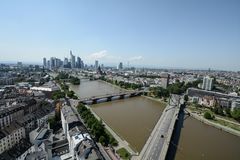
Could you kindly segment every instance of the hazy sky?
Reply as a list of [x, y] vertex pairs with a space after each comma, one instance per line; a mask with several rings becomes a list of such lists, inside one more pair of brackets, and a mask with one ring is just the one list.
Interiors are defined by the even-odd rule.
[[94, 63], [94, 59], [99, 59], [100, 63], [111, 64], [116, 64], [121, 61], [126, 65], [127, 61], [132, 65], [138, 65], [156, 67], [204, 68], [222, 69], [231, 70], [240, 70], [240, 0], [168, 0], [164, 1], [158, 0], [67, 0], [63, 1], [59, 0], [4, 0], [0, 0], [0, 61], [42, 62], [43, 57], [49, 58], [52, 56], [62, 58], [69, 55], [69, 50], [72, 50], [74, 55], [79, 56], [87, 63]]

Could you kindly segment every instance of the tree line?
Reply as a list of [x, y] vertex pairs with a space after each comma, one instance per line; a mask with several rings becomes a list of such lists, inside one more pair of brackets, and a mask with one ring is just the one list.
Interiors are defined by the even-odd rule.
[[63, 72], [59, 72], [57, 76], [56, 75], [55, 80], [59, 82], [60, 81], [61, 83], [61, 80], [68, 80], [71, 84], [75, 85], [79, 85], [80, 83], [80, 79], [77, 77], [71, 76], [67, 73]]
[[118, 144], [118, 143], [113, 136], [108, 133], [103, 124], [101, 120], [100, 121], [98, 120], [97, 119], [86, 106], [80, 103], [77, 107], [77, 109], [87, 127], [88, 128], [89, 128], [91, 133], [94, 137], [96, 141], [101, 143], [101, 144], [105, 146], [109, 145], [109, 144], [113, 146], [117, 146]]

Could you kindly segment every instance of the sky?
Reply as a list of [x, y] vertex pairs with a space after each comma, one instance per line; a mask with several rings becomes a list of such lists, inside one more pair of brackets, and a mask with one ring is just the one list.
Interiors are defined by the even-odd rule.
[[209, 69], [207, 68], [226, 70], [240, 70], [240, 0], [50, 0], [0, 0], [0, 62], [12, 62], [21, 61], [25, 63], [42, 63], [42, 58], [58, 57], [59, 58], [70, 57], [69, 53], [71, 49], [73, 54], [81, 57], [87, 64], [93, 64], [95, 60], [106, 65], [116, 65], [122, 61], [124, 65], [165, 68]]

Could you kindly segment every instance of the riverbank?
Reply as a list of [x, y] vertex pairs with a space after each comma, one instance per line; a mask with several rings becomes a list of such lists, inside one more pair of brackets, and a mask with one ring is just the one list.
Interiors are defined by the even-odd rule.
[[166, 102], [158, 98], [149, 97], [149, 96], [142, 95], [142, 97], [148, 98], [148, 99], [162, 103], [166, 104], [167, 106], [168, 102]]
[[139, 153], [133, 150], [129, 143], [118, 134], [102, 119], [94, 112], [90, 106], [86, 105], [85, 105], [92, 113], [98, 120], [102, 120], [103, 123], [108, 132], [118, 141], [118, 146], [113, 148], [116, 150], [117, 150], [121, 148], [125, 148], [132, 156], [138, 156]]
[[112, 86], [113, 87], [117, 88], [121, 90], [128, 91], [133, 91], [131, 90], [130, 90], [123, 88], [119, 86], [106, 81], [98, 79], [100, 80], [97, 81], [100, 81]]
[[240, 131], [235, 130], [231, 128], [221, 125], [215, 122], [213, 121], [215, 120], [208, 120], [204, 118], [200, 113], [200, 115], [196, 113], [195, 113], [188, 108], [184, 109], [194, 118], [208, 125], [212, 126], [216, 128], [224, 131], [234, 135], [237, 136], [239, 136], [240, 138]]

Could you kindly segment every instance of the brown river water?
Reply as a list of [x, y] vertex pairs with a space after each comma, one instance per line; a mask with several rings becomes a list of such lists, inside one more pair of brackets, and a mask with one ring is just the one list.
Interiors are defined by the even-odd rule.
[[[100, 116], [115, 132], [128, 142], [133, 149], [140, 152], [148, 138], [156, 123], [160, 117], [165, 105], [165, 104], [143, 97], [135, 97], [131, 98], [98, 104], [92, 106], [94, 112]], [[215, 128], [202, 123], [201, 122], [190, 117], [185, 117], [180, 131], [177, 135], [178, 139], [178, 143], [172, 141], [171, 148], [175, 148], [176, 152], [171, 159], [182, 160], [240, 160], [240, 138]], [[106, 94], [117, 93], [121, 91], [119, 88], [100, 81], [89, 81], [83, 80], [79, 86], [70, 85], [70, 88], [77, 93], [80, 98], [84, 98], [94, 96], [98, 96]]]

